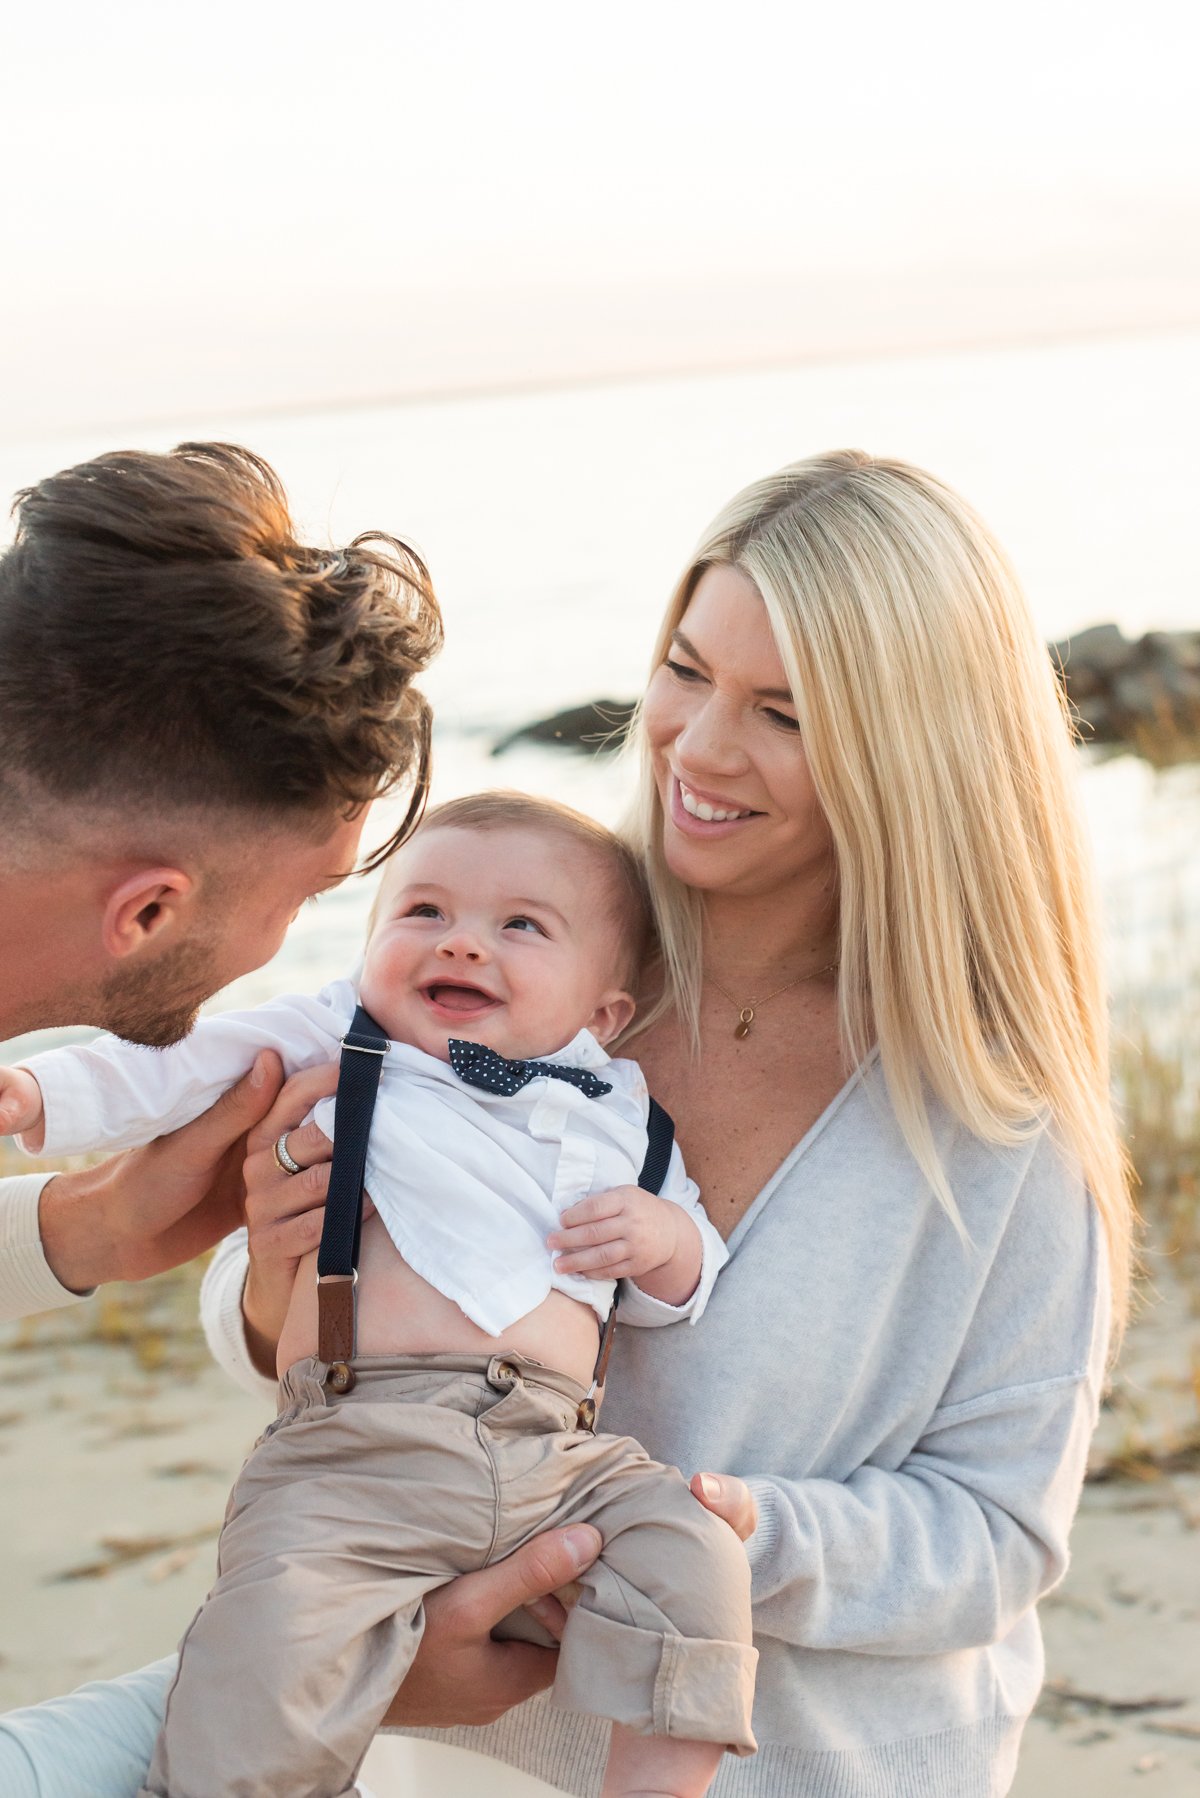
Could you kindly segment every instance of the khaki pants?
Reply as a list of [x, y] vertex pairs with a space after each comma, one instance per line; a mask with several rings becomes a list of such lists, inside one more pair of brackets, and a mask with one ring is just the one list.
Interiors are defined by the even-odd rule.
[[747, 1754], [756, 1747], [750, 1724], [754, 1667], [747, 1558], [733, 1531], [698, 1504], [678, 1471], [652, 1461], [634, 1440], [578, 1430], [575, 1411], [583, 1392], [572, 1379], [517, 1357], [421, 1356], [356, 1360], [357, 1385], [340, 1398], [325, 1390], [323, 1365], [310, 1358], [291, 1367], [281, 1384], [281, 1412], [252, 1451], [232, 1494], [219, 1547], [217, 1582], [188, 1631], [143, 1798], [333, 1798], [348, 1792], [381, 1718], [410, 1666], [423, 1630], [422, 1597], [455, 1576], [503, 1557], [546, 1527], [588, 1521], [602, 1532], [603, 1556], [586, 1574], [565, 1632], [554, 1690], [556, 1705], [618, 1720], [641, 1732], [717, 1742]]

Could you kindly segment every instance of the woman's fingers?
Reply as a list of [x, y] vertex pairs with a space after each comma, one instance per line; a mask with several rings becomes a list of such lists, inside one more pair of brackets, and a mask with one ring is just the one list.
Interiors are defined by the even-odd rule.
[[261, 1240], [274, 1224], [302, 1215], [324, 1205], [330, 1177], [330, 1163], [316, 1163], [294, 1176], [279, 1173], [271, 1157], [261, 1153], [247, 1161], [244, 1173], [246, 1189], [246, 1220], [252, 1236]]
[[278, 1221], [257, 1233], [254, 1240], [253, 1251], [256, 1257], [287, 1263], [296, 1263], [320, 1244], [326, 1210], [323, 1204], [294, 1216]]
[[708, 1509], [727, 1523], [744, 1542], [753, 1535], [757, 1527], [757, 1508], [754, 1498], [745, 1482], [735, 1476], [698, 1473], [691, 1479], [690, 1488], [694, 1496]]
[[[299, 1159], [291, 1145], [292, 1135], [297, 1132], [301, 1122], [320, 1100], [336, 1092], [339, 1070], [338, 1062], [330, 1062], [316, 1067], [302, 1070], [286, 1081], [275, 1102], [262, 1121], [251, 1133], [248, 1146], [251, 1153], [270, 1150], [281, 1134], [287, 1132], [289, 1136], [289, 1152]], [[320, 1145], [313, 1139], [307, 1145], [315, 1150]]]
[[[283, 1145], [289, 1156], [304, 1169], [330, 1160], [332, 1150], [330, 1138], [321, 1130], [314, 1120], [310, 1121], [280, 1133], [285, 1139]], [[273, 1158], [276, 1139], [272, 1139], [272, 1145], [269, 1151]], [[285, 1167], [282, 1171], [290, 1173]]]

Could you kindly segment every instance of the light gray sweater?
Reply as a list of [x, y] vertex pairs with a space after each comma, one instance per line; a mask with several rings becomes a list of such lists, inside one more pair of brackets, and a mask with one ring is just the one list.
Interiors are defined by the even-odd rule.
[[[1044, 1675], [1036, 1601], [1061, 1578], [1103, 1379], [1108, 1318], [1106, 1268], [1098, 1219], [1078, 1176], [1049, 1133], [1019, 1148], [987, 1147], [934, 1107], [935, 1138], [972, 1243], [964, 1248], [904, 1144], [874, 1055], [851, 1080], [760, 1193], [729, 1239], [730, 1256], [699, 1327], [618, 1332], [602, 1422], [683, 1469], [734, 1472], [751, 1483], [761, 1519], [750, 1544], [759, 1668], [754, 1724], [761, 1751], [751, 1759], [724, 1758], [712, 1798], [993, 1798], [1010, 1789], [1020, 1735]], [[485, 1728], [426, 1733], [500, 1757], [581, 1798], [598, 1793], [608, 1732], [601, 1722], [556, 1710], [543, 1697]], [[246, 1384], [266, 1386], [248, 1365], [238, 1314], [246, 1252], [233, 1238], [209, 1270], [205, 1320], [219, 1359]]]

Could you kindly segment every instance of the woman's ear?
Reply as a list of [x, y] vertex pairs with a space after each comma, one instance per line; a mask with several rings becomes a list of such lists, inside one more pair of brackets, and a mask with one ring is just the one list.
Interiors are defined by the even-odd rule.
[[586, 1027], [602, 1046], [615, 1039], [632, 1020], [636, 1011], [636, 1002], [628, 992], [615, 990], [605, 995], [597, 1006]]
[[161, 867], [139, 870], [112, 889], [105, 899], [101, 930], [102, 943], [107, 955], [120, 959], [135, 953], [169, 930], [182, 934], [195, 885], [192, 877], [176, 868]]

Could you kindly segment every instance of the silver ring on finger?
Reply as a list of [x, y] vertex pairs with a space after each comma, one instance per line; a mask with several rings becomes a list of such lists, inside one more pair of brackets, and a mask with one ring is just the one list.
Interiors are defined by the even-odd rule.
[[273, 1145], [272, 1153], [276, 1164], [280, 1171], [289, 1175], [296, 1175], [303, 1171], [302, 1165], [295, 1160], [288, 1151], [287, 1142], [289, 1131], [284, 1131]]

